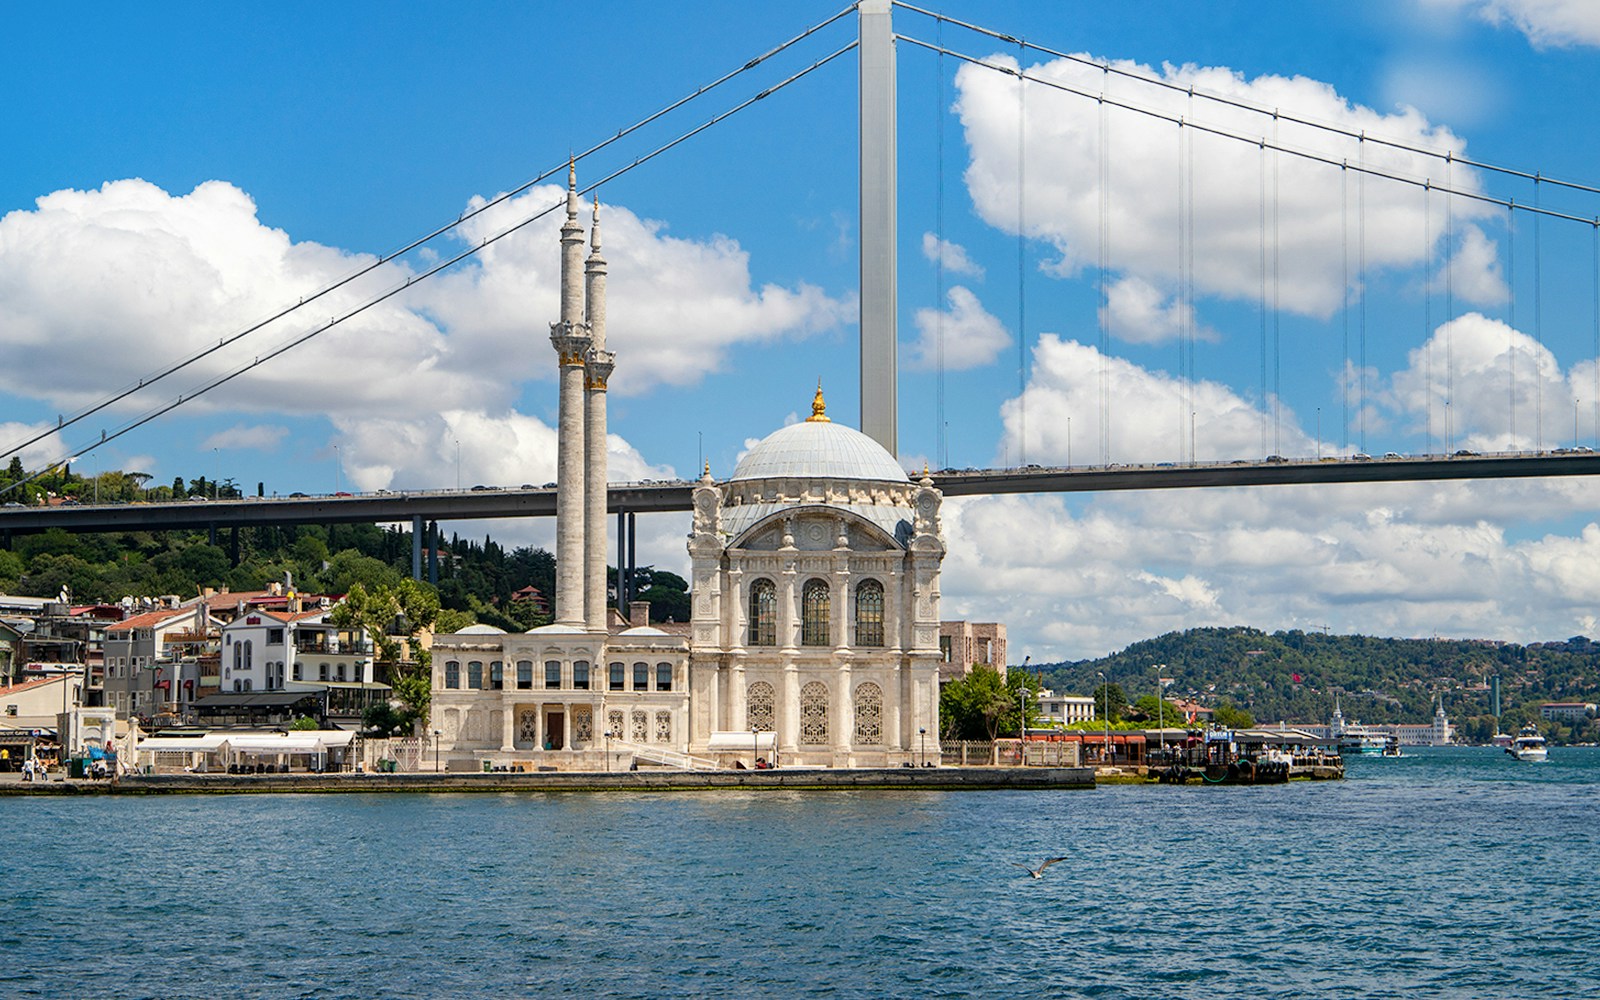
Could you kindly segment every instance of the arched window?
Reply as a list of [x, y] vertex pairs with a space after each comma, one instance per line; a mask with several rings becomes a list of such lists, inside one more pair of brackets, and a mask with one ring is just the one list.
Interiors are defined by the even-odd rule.
[[772, 685], [765, 682], [757, 682], [749, 686], [747, 693], [747, 720], [750, 728], [766, 732], [775, 731], [775, 693]]
[[800, 709], [800, 735], [799, 742], [803, 745], [827, 745], [829, 741], [828, 732], [828, 689], [822, 682], [813, 681], [805, 685], [801, 690]]
[[750, 591], [749, 626], [749, 644], [753, 646], [773, 646], [777, 644], [777, 600], [775, 583], [769, 579], [757, 579], [752, 583]]
[[504, 666], [502, 661], [491, 661], [490, 668], [490, 688], [493, 690], [502, 690], [504, 686]]
[[451, 660], [445, 662], [444, 685], [447, 689], [460, 689], [461, 677], [460, 665], [458, 661]]
[[855, 743], [865, 745], [877, 745], [882, 743], [882, 724], [883, 702], [882, 691], [876, 683], [866, 682], [857, 686], [855, 693]]
[[545, 689], [559, 689], [561, 685], [561, 663], [557, 660], [545, 661]]
[[855, 594], [855, 646], [880, 647], [884, 645], [884, 589], [882, 583], [876, 580], [864, 580], [857, 586]]
[[584, 690], [589, 689], [590, 665], [588, 661], [579, 660], [573, 663], [573, 685], [575, 689]]
[[[609, 690], [616, 691], [621, 691], [625, 689], [625, 668], [623, 662], [611, 662], [609, 666]], [[620, 724], [614, 728], [620, 736], [621, 728]]]
[[656, 691], [671, 691], [673, 667], [668, 661], [656, 664], [657, 677], [656, 686]]
[[818, 579], [812, 579], [805, 583], [802, 592], [802, 629], [801, 644], [807, 646], [825, 646], [830, 644], [829, 627], [830, 596], [828, 582]]
[[483, 663], [480, 661], [469, 661], [468, 666], [468, 688], [480, 690], [483, 688]]
[[523, 660], [516, 663], [516, 687], [521, 690], [530, 690], [533, 685], [533, 665], [531, 661]]
[[649, 665], [644, 662], [635, 662], [633, 666], [633, 691], [647, 691], [649, 687]]

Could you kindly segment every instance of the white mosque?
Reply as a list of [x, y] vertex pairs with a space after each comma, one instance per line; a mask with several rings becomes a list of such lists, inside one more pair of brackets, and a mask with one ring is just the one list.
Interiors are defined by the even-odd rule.
[[913, 483], [892, 455], [867, 435], [828, 420], [820, 386], [809, 419], [774, 432], [747, 453], [726, 483], [716, 483], [708, 470], [695, 488], [689, 545], [693, 618], [688, 626], [653, 627], [636, 604], [631, 622], [609, 616], [606, 604], [606, 385], [615, 361], [605, 344], [605, 271], [596, 206], [586, 261], [574, 173], [569, 171], [566, 220], [561, 230], [561, 315], [550, 331], [560, 370], [555, 622], [520, 634], [481, 624], [433, 639], [432, 729], [453, 766], [509, 765], [601, 770], [633, 761], [691, 766], [753, 764], [756, 757], [782, 766], [881, 767], [938, 759], [940, 568], [945, 549], [940, 524], [941, 494], [926, 477]]

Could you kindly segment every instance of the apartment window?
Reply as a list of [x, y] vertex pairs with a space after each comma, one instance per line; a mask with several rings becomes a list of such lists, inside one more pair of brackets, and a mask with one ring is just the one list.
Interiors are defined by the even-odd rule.
[[445, 687], [448, 689], [460, 689], [460, 662], [451, 660], [445, 663]]
[[282, 644], [284, 641], [284, 629], [280, 628], [268, 629], [268, 636], [267, 640], [269, 644]]
[[347, 679], [347, 665], [343, 663], [337, 664], [337, 680], [344, 683]]
[[292, 669], [293, 679], [298, 682], [302, 680], [302, 666], [298, 661]]
[[502, 690], [504, 686], [504, 669], [502, 661], [491, 661], [490, 668], [490, 688], [493, 690]]
[[559, 689], [561, 686], [561, 665], [559, 661], [545, 661], [545, 689]]
[[752, 582], [750, 594], [749, 625], [749, 644], [755, 646], [776, 646], [776, 631], [777, 601], [775, 584], [770, 579], [759, 579]]
[[590, 664], [586, 661], [574, 661], [573, 668], [573, 685], [575, 689], [588, 690], [590, 685]]
[[531, 690], [533, 685], [533, 665], [531, 661], [517, 661], [516, 668], [516, 685], [519, 690]]
[[480, 661], [469, 661], [468, 666], [468, 688], [478, 690], [483, 689], [483, 663]]
[[[325, 663], [319, 664], [319, 681], [325, 682], [329, 681], [329, 665]], [[446, 684], [452, 687], [457, 686], [454, 684]], [[450, 665], [455, 666], [455, 664]]]
[[656, 691], [672, 691], [672, 664], [668, 662], [657, 663], [657, 668]]

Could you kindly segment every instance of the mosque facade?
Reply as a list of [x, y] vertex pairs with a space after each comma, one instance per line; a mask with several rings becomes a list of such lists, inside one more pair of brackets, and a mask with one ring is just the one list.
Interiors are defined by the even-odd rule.
[[550, 330], [560, 372], [558, 440], [555, 621], [518, 635], [482, 624], [434, 638], [431, 730], [454, 766], [529, 764], [570, 769], [607, 769], [633, 761], [681, 766], [765, 762], [786, 766], [896, 766], [937, 760], [940, 641], [941, 494], [926, 476], [914, 483], [881, 444], [828, 418], [820, 385], [808, 420], [779, 429], [747, 452], [727, 482], [714, 481], [708, 469], [694, 489], [690, 540], [692, 612], [687, 627], [613, 619], [606, 606], [606, 385], [616, 360], [605, 343], [605, 268], [596, 206], [585, 259], [574, 173], [569, 172], [566, 220], [561, 230], [561, 316]]

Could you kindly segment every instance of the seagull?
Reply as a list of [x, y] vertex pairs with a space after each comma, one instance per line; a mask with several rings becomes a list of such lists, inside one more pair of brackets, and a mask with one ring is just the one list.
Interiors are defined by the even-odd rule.
[[1037, 869], [1031, 868], [1024, 864], [1016, 862], [1010, 862], [1010, 864], [1023, 869], [1034, 879], [1038, 879], [1042, 878], [1045, 870], [1056, 863], [1068, 860], [1066, 856], [1047, 858]]

